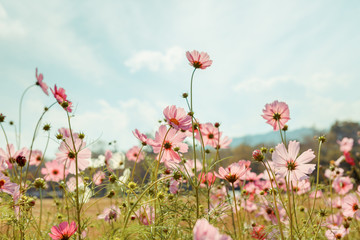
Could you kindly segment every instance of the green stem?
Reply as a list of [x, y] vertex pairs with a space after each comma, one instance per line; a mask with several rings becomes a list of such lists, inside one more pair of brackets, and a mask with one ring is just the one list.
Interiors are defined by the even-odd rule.
[[234, 201], [235, 209], [236, 213], [236, 217], [238, 225], [239, 236], [241, 236], [241, 226], [240, 219], [237, 207], [237, 203], [236, 199], [235, 190], [234, 183], [232, 183], [232, 189]]
[[32, 84], [34, 85], [31, 85], [25, 89], [21, 96], [19, 106], [19, 125], [18, 142], [18, 149], [20, 149], [21, 143], [21, 114], [23, 99], [28, 90], [34, 86], [36, 86], [36, 84]]

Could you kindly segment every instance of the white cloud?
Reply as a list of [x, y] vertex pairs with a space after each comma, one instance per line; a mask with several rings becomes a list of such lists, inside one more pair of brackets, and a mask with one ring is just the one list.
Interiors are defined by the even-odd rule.
[[243, 91], [254, 92], [259, 92], [266, 91], [272, 88], [277, 84], [281, 83], [285, 83], [291, 80], [291, 76], [276, 76], [278, 77], [262, 78], [255, 77], [247, 79], [237, 84], [234, 88], [235, 91], [239, 92]]
[[179, 63], [183, 60], [184, 56], [184, 50], [177, 46], [176, 46], [169, 49], [164, 53], [158, 51], [154, 51], [146, 50], [135, 53], [132, 57], [125, 61], [125, 65], [130, 68], [130, 72], [135, 72], [143, 68], [145, 68], [151, 71], [155, 72], [160, 70], [173, 71]]
[[8, 15], [4, 7], [0, 4], [0, 38], [10, 38], [23, 36], [27, 33], [26, 32], [21, 22], [15, 20], [11, 20], [8, 16]]

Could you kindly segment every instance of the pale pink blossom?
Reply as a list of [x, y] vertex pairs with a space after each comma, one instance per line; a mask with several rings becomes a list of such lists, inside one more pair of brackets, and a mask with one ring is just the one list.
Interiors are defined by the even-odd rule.
[[330, 206], [332, 201], [332, 206], [337, 209], [342, 209], [344, 203], [342, 198], [341, 197], [337, 197], [331, 200], [330, 198], [328, 201], [330, 204]]
[[330, 228], [337, 227], [335, 226], [340, 227], [342, 225], [344, 218], [341, 213], [336, 213], [338, 214], [334, 214], [327, 217], [325, 225], [326, 227]]
[[174, 194], [178, 193], [179, 182], [173, 179], [170, 180], [169, 189], [170, 193]]
[[13, 165], [16, 161], [16, 160], [19, 156], [28, 157], [29, 153], [29, 150], [25, 147], [17, 151], [15, 151], [15, 148], [13, 144], [8, 144], [5, 148], [5, 150], [4, 151], [1, 147], [0, 150], [0, 168], [5, 168], [4, 170], [7, 168], [12, 169]]
[[201, 135], [198, 131], [195, 138], [202, 144], [203, 141], [204, 146], [208, 146], [207, 145], [214, 147], [218, 146], [221, 133], [220, 133], [218, 128], [217, 128], [211, 123], [207, 123], [200, 125], [202, 126], [200, 130], [201, 131]]
[[345, 217], [354, 217], [355, 215], [356, 219], [359, 219], [360, 217], [360, 206], [359, 201], [355, 194], [349, 194], [345, 196], [343, 200], [343, 205], [342, 212]]
[[311, 189], [311, 185], [309, 180], [307, 179], [300, 181], [293, 181], [292, 184], [294, 193], [295, 192], [299, 195], [305, 194], [306, 193], [310, 191]]
[[314, 191], [308, 196], [313, 199], [316, 197], [316, 198], [320, 198], [324, 196], [323, 195], [322, 190], [316, 190], [318, 191]]
[[350, 177], [339, 177], [335, 179], [332, 185], [332, 186], [337, 193], [341, 195], [344, 195], [348, 193], [353, 187], [353, 183], [351, 181]]
[[106, 178], [106, 176], [104, 172], [100, 170], [96, 172], [93, 176], [93, 182], [95, 185], [99, 185], [103, 183], [103, 182]]
[[213, 146], [214, 148], [219, 149], [227, 149], [229, 148], [232, 141], [232, 139], [226, 136], [224, 138], [222, 135], [222, 131], [220, 134], [221, 138], [220, 136], [220, 141], [218, 142], [216, 146]]
[[173, 127], [174, 129], [179, 130], [185, 130], [183, 131], [189, 130], [192, 126], [191, 116], [188, 115], [186, 111], [182, 108], [178, 108], [174, 105], [166, 107], [163, 111], [163, 113], [169, 125]]
[[[67, 187], [70, 192], [74, 192], [76, 189], [76, 177], [72, 177], [70, 178], [66, 181], [66, 185]], [[84, 182], [82, 178], [80, 177], [78, 177], [78, 186], [84, 187]]]
[[136, 146], [133, 147], [127, 151], [126, 156], [129, 161], [134, 161], [135, 163], [135, 161], [139, 162], [143, 160], [144, 158], [144, 153], [142, 152], [140, 152], [140, 148]]
[[326, 236], [328, 240], [336, 240], [343, 239], [349, 232], [350, 231], [343, 226], [341, 226], [339, 227], [336, 226], [329, 229], [325, 232], [325, 236]]
[[[260, 205], [260, 209], [257, 215], [255, 216], [258, 216], [262, 215], [266, 221], [271, 221], [273, 225], [274, 224], [278, 224], [278, 222], [275, 211], [276, 211], [274, 206], [270, 203], [268, 201], [264, 200], [264, 202]], [[280, 204], [277, 204], [277, 207], [279, 211], [280, 220], [283, 221], [284, 221], [286, 214], [286, 210], [283, 208], [282, 208]]]
[[275, 131], [279, 130], [279, 124], [281, 129], [283, 128], [288, 120], [290, 120], [289, 108], [287, 104], [284, 102], [278, 102], [277, 100], [270, 104], [266, 104], [264, 110], [263, 108], [263, 113], [265, 113], [261, 116], [266, 120], [268, 124], [272, 125], [274, 130]]
[[212, 61], [209, 56], [206, 52], [202, 52], [200, 54], [198, 51], [194, 50], [190, 52], [188, 51], [186, 52], [186, 56], [188, 60], [191, 63], [189, 64], [195, 68], [207, 69], [206, 68], [212, 65]]
[[0, 173], [0, 192], [3, 192], [12, 195], [14, 195], [15, 190], [18, 185], [16, 183], [12, 183], [10, 180], [10, 178], [6, 176], [1, 172]]
[[112, 206], [103, 210], [103, 213], [98, 216], [98, 219], [104, 219], [106, 222], [111, 223], [111, 222], [116, 221], [120, 214], [121, 213], [119, 208], [117, 206], [113, 205]]
[[158, 160], [161, 157], [160, 161], [163, 162], [169, 161], [173, 161], [177, 163], [181, 162], [181, 158], [179, 153], [184, 153], [188, 151], [188, 145], [182, 142], [186, 138], [185, 134], [172, 128], [172, 129], [168, 130], [165, 125], [161, 125], [158, 132], [156, 132], [154, 142], [153, 140], [151, 144], [155, 153], [158, 153], [157, 158]]
[[36, 71], [35, 75], [37, 80], [36, 83], [36, 85], [40, 86], [43, 91], [46, 95], [50, 95], [48, 93], [48, 87], [46, 83], [44, 82], [43, 81], [43, 75], [41, 72], [38, 76], [38, 70], [36, 67]]
[[139, 219], [140, 223], [144, 225], [148, 225], [153, 224], [153, 223], [155, 219], [155, 212], [152, 206], [146, 205], [147, 206], [142, 206], [135, 212], [135, 216]]
[[133, 134], [137, 139], [141, 141], [142, 145], [144, 145], [144, 146], [150, 143], [147, 141], [149, 140], [146, 135], [142, 133], [137, 129], [136, 128], [133, 132]]
[[29, 162], [30, 165], [34, 165], [36, 166], [40, 165], [40, 164], [42, 160], [42, 152], [39, 150], [33, 150], [31, 154], [31, 158]]
[[65, 169], [65, 176], [64, 173], [64, 165], [60, 163], [56, 160], [54, 160], [50, 162], [45, 162], [45, 167], [41, 169], [41, 173], [44, 175], [44, 179], [47, 181], [50, 181], [59, 182], [59, 181], [64, 179], [64, 175], [66, 179], [67, 174], [68, 176], [68, 171], [69, 170]]
[[349, 152], [351, 151], [353, 147], [354, 140], [355, 139], [351, 138], [344, 137], [341, 141], [337, 140], [337, 142], [340, 146], [340, 151], [343, 152]]
[[231, 183], [233, 183], [238, 180], [245, 174], [248, 169], [245, 165], [241, 165], [238, 163], [233, 163], [226, 168], [220, 167], [218, 171], [218, 174], [215, 173], [215, 175], [219, 178], [224, 179]]
[[54, 240], [59, 240], [70, 239], [71, 236], [76, 233], [77, 229], [76, 223], [73, 220], [69, 226], [68, 222], [63, 222], [58, 225], [60, 226], [53, 226], [51, 229], [51, 233], [49, 233], [49, 236]]
[[[71, 136], [70, 138], [65, 138], [63, 142], [61, 143], [59, 148], [60, 152], [56, 154], [56, 160], [60, 163], [65, 164], [66, 167], [71, 174], [76, 174], [76, 171], [83, 170], [84, 170], [88, 167], [90, 162], [89, 161], [91, 158], [91, 151], [87, 148], [86, 147], [86, 143], [82, 140], [78, 138], [74, 138], [74, 144], [73, 144]], [[76, 169], [76, 154], [77, 152], [78, 170], [76, 170]], [[75, 148], [74, 150], [74, 146], [75, 144]]]
[[197, 158], [196, 163], [196, 170], [195, 167], [195, 161], [191, 159], [188, 159], [184, 164], [184, 166], [181, 166], [182, 171], [188, 175], [190, 176], [188, 177], [193, 177], [198, 172], [202, 170], [202, 164]]
[[193, 239], [196, 240], [231, 240], [231, 238], [230, 237], [226, 235], [222, 235], [217, 228], [212, 225], [204, 218], [202, 219], [198, 219], [194, 227], [193, 232]]
[[310, 149], [304, 152], [299, 156], [298, 156], [300, 149], [300, 143], [295, 141], [289, 141], [288, 151], [283, 143], [277, 145], [272, 155], [275, 171], [278, 174], [282, 177], [285, 177], [291, 181], [300, 181], [308, 178], [308, 174], [310, 174], [314, 171], [316, 164], [307, 164], [315, 158], [314, 152]]
[[343, 175], [344, 171], [344, 169], [343, 168], [335, 167], [333, 168], [335, 169], [329, 170], [331, 169], [326, 169], [324, 174], [328, 179], [333, 180], [337, 178], [337, 177], [341, 177]]

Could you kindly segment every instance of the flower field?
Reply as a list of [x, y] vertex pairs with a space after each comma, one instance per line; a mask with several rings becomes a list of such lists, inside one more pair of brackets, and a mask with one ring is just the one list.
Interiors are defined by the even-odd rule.
[[[8, 121], [5, 112], [0, 115], [3, 148], [0, 148], [0, 239], [188, 239], [203, 240], [256, 239], [266, 240], [277, 239], [359, 239], [360, 202], [359, 169], [359, 153], [355, 150], [360, 144], [359, 138], [343, 137], [337, 140], [337, 158], [325, 165], [321, 165], [323, 147], [328, 143], [326, 136], [316, 136], [316, 149], [305, 148], [299, 140], [287, 138], [288, 122], [291, 118], [291, 106], [279, 100], [264, 104], [257, 117], [262, 118], [269, 128], [278, 133], [277, 145], [256, 147], [247, 158], [229, 162], [229, 157], [223, 157], [223, 151], [230, 148], [231, 139], [223, 131], [219, 122], [203, 122], [197, 115], [202, 109], [194, 109], [193, 83], [197, 80], [196, 76], [211, 67], [213, 62], [207, 53], [194, 50], [184, 53], [189, 63], [189, 91], [182, 94], [183, 106], [170, 105], [164, 108], [159, 127], [154, 133], [146, 134], [137, 129], [129, 129], [139, 143], [125, 152], [108, 149], [96, 155], [91, 149], [91, 144], [87, 142], [87, 134], [72, 127], [72, 120], [76, 118], [74, 105], [64, 88], [56, 85], [49, 89], [42, 73], [35, 69], [35, 83], [24, 90], [19, 107], [19, 122]], [[36, 125], [31, 144], [24, 146], [21, 141], [21, 117], [23, 101], [27, 101], [26, 93], [34, 88], [38, 88], [51, 99], [52, 104], [45, 107]], [[43, 117], [54, 108], [61, 108], [68, 124], [59, 129], [52, 129], [51, 124], [43, 123]], [[48, 134], [47, 143], [44, 149], [35, 149], [34, 144], [40, 131]], [[47, 148], [51, 138], [59, 147], [55, 156], [47, 155]], [[9, 142], [8, 130], [15, 127], [16, 142]]]

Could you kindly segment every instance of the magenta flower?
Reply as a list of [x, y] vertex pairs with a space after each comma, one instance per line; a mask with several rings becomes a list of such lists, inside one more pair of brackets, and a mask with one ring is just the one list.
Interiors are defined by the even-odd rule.
[[233, 183], [240, 179], [248, 170], [248, 169], [244, 164], [240, 165], [239, 163], [233, 163], [226, 168], [220, 167], [218, 171], [220, 173], [218, 174], [215, 173], [215, 175], [219, 178], [224, 179], [231, 183]]
[[231, 240], [231, 238], [229, 236], [220, 234], [219, 230], [208, 222], [207, 220], [203, 218], [204, 219], [198, 219], [194, 227], [193, 232], [194, 237], [192, 238], [195, 240]]
[[[41, 172], [44, 176], [44, 178], [46, 181], [50, 181], [59, 182], [59, 181], [64, 179], [64, 165], [60, 163], [56, 160], [54, 160], [50, 162], [45, 162], [45, 168], [43, 168], [42, 167]], [[65, 170], [65, 178], [68, 174], [68, 170]]]
[[15, 190], [18, 185], [14, 183], [11, 182], [9, 177], [5, 176], [1, 171], [0, 174], [0, 192], [9, 193], [7, 194], [14, 195]]
[[194, 50], [191, 52], [187, 51], [186, 54], [186, 56], [190, 63], [190, 65], [196, 68], [206, 69], [208, 67], [212, 65], [212, 61], [209, 56], [206, 52], [203, 52], [199, 53], [198, 51]]
[[170, 193], [174, 194], [178, 193], [178, 188], [179, 182], [173, 179], [171, 179], [169, 185], [169, 189]]
[[191, 116], [188, 115], [186, 111], [182, 108], [178, 108], [174, 105], [166, 107], [163, 111], [163, 113], [169, 125], [171, 125], [174, 129], [179, 130], [185, 130], [183, 131], [189, 130], [192, 126]]
[[[277, 225], [278, 223], [277, 216], [276, 218], [275, 208], [272, 204], [265, 200], [264, 201], [260, 206], [260, 209], [257, 215], [255, 216], [259, 216], [262, 215], [266, 221], [270, 221], [274, 224]], [[279, 212], [280, 219], [282, 222], [285, 218], [286, 214], [286, 210], [283, 208], [282, 208], [280, 204], [277, 204], [277, 205]]]
[[337, 193], [341, 195], [345, 195], [346, 194], [351, 190], [353, 189], [353, 183], [351, 181], [350, 177], [337, 177], [333, 182], [332, 186]]
[[103, 213], [98, 216], [98, 219], [103, 219], [107, 222], [110, 223], [117, 220], [117, 219], [120, 214], [121, 213], [119, 208], [114, 205], [113, 205], [109, 208], [105, 208], [103, 212]]
[[99, 185], [103, 183], [103, 182], [106, 178], [106, 176], [104, 172], [102, 171], [97, 171], [93, 176], [93, 182], [95, 185]]
[[38, 70], [36, 67], [36, 76], [37, 82], [36, 80], [36, 85], [40, 86], [43, 91], [46, 95], [50, 95], [48, 93], [48, 87], [46, 83], [44, 82], [43, 81], [43, 75], [41, 72], [38, 76]]
[[274, 130], [275, 131], [279, 130], [279, 124], [281, 129], [283, 128], [288, 120], [290, 120], [289, 110], [288, 105], [284, 102], [278, 102], [277, 100], [273, 102], [273, 103], [265, 105], [265, 109], [263, 109], [263, 113], [265, 113], [261, 116], [266, 120], [268, 124], [272, 125]]
[[148, 143], [149, 145], [148, 140], [148, 139], [146, 135], [142, 133], [137, 129], [136, 129], [133, 131], [133, 135], [142, 142], [142, 145], [146, 146]]
[[42, 157], [42, 152], [39, 150], [33, 150], [31, 156], [31, 158], [29, 162], [29, 165], [33, 165], [37, 166], [41, 163]]
[[59, 148], [60, 152], [56, 154], [56, 159], [59, 163], [67, 165], [66, 166], [66, 167], [71, 174], [76, 174], [76, 165], [75, 161], [76, 157], [76, 151], [77, 153], [78, 166], [79, 170], [84, 170], [88, 167], [89, 163], [89, 161], [91, 158], [91, 151], [87, 148], [85, 148], [86, 144], [82, 139], [76, 138], [74, 139], [75, 145], [75, 150], [72, 140], [72, 138], [65, 138], [63, 142], [61, 143]]
[[360, 206], [358, 198], [353, 194], [349, 194], [343, 198], [343, 207], [342, 212], [345, 217], [354, 217], [354, 214], [357, 219], [359, 219], [360, 217]]
[[[161, 162], [172, 161], [177, 163], [181, 162], [181, 158], [179, 153], [184, 153], [188, 151], [188, 145], [182, 142], [186, 138], [185, 134], [174, 129], [171, 129], [168, 131], [165, 125], [161, 125], [155, 135], [155, 139], [151, 142], [152, 148], [153, 146], [154, 153], [158, 153], [157, 159], [161, 156]], [[160, 153], [161, 148], [162, 152]]]
[[126, 156], [129, 161], [134, 161], [135, 163], [135, 161], [139, 162], [143, 160], [144, 158], [144, 153], [142, 152], [140, 152], [140, 148], [136, 146], [135, 146], [128, 150], [128, 153], [127, 151]]
[[288, 151], [283, 143], [277, 145], [272, 155], [273, 162], [276, 173], [282, 177], [286, 177], [291, 181], [300, 181], [308, 178], [308, 174], [310, 174], [314, 171], [316, 164], [307, 164], [315, 158], [314, 152], [310, 149], [304, 152], [299, 156], [298, 156], [300, 149], [300, 143], [295, 141], [289, 141]]
[[72, 108], [72, 102], [67, 99], [67, 96], [65, 92], [65, 89], [61, 88], [57, 88], [56, 84], [54, 87], [54, 91], [52, 88], [51, 91], [53, 94], [58, 103], [68, 112], [72, 112], [71, 106]]
[[73, 220], [69, 226], [68, 222], [63, 222], [58, 225], [60, 226], [53, 226], [51, 229], [51, 233], [49, 233], [49, 236], [54, 240], [66, 240], [70, 239], [71, 236], [76, 233], [77, 227], [75, 222]]

